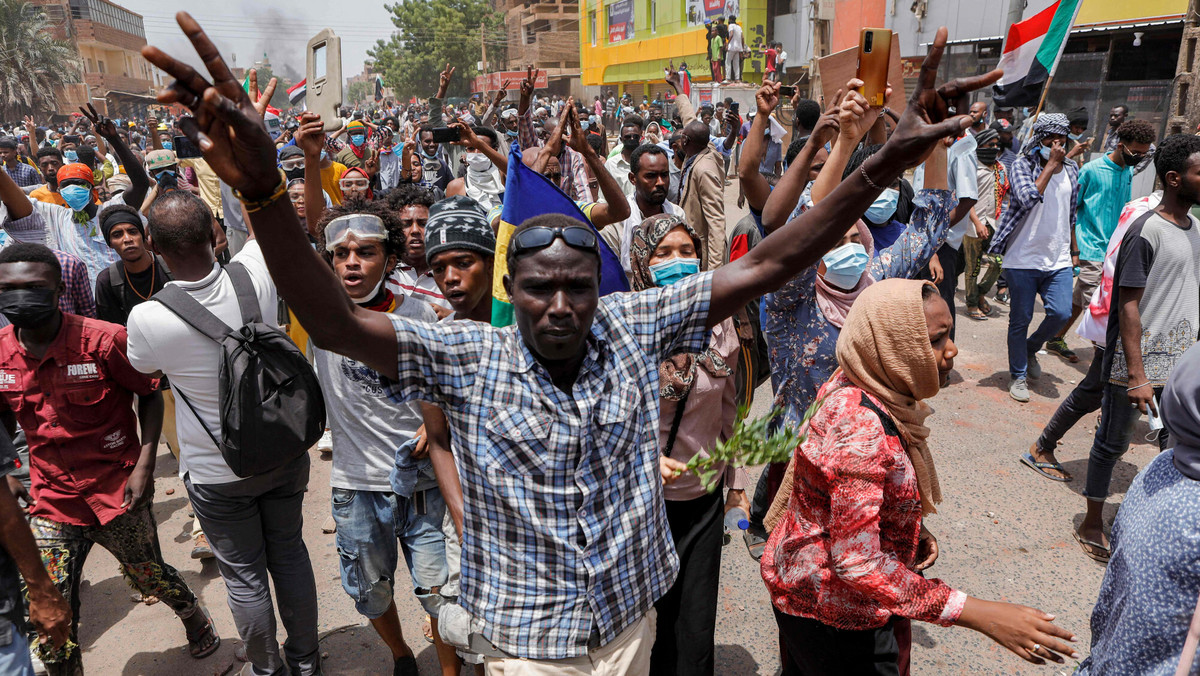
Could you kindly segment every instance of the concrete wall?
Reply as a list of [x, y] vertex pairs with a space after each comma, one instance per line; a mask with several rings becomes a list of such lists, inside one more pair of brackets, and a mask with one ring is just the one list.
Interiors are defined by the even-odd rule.
[[775, 16], [773, 28], [774, 39], [783, 43], [785, 49], [788, 53], [788, 66], [793, 67], [808, 63], [812, 55], [812, 28], [809, 18], [811, 12], [808, 0], [779, 0], [777, 6], [781, 12]]
[[[932, 42], [939, 26], [947, 26], [950, 41], [1004, 36], [1007, 32], [1008, 0], [993, 0], [989, 2], [947, 2], [943, 0], [928, 0], [926, 17], [919, 21], [909, 9], [910, 3], [893, 0], [893, 7], [889, 10], [888, 27], [898, 33], [902, 56], [914, 56], [924, 54], [927, 49], [922, 44]], [[1027, 18], [1051, 5], [1054, 0], [1029, 0], [1023, 16]]]

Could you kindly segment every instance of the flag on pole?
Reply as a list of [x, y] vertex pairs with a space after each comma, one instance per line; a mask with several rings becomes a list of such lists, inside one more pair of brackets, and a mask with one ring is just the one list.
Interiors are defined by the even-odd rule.
[[1003, 108], [1036, 106], [1041, 96], [1043, 87], [1049, 78], [1053, 76], [1080, 7], [1083, 0], [1058, 0], [1044, 10], [1026, 20], [1011, 25], [1003, 47], [1003, 53], [998, 66], [1004, 73], [1001, 79], [994, 87], [994, 105]]
[[383, 100], [383, 85], [381, 77], [377, 75], [375, 79], [374, 100], [378, 102]]
[[287, 90], [288, 97], [290, 102], [293, 106], [299, 105], [305, 98], [306, 86], [306, 80], [302, 80]]
[[503, 286], [503, 278], [507, 273], [507, 254], [509, 242], [516, 226], [532, 217], [553, 213], [563, 214], [586, 224], [596, 232], [600, 253], [601, 271], [600, 296], [629, 290], [627, 279], [617, 254], [607, 245], [583, 210], [555, 184], [523, 164], [520, 144], [514, 142], [511, 146], [505, 188], [505, 197], [501, 212], [494, 263], [492, 325], [501, 327], [513, 324], [513, 314], [511, 302]]

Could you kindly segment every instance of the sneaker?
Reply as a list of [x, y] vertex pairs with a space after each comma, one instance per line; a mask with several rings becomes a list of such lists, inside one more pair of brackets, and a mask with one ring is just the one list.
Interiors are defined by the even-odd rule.
[[1030, 396], [1025, 378], [1016, 378], [1011, 381], [1009, 391], [1010, 397], [1018, 402], [1025, 403], [1030, 400]]
[[332, 441], [332, 434], [330, 429], [326, 428], [317, 444], [317, 449], [323, 456], [327, 456], [331, 455], [333, 450]]
[[1004, 305], [1008, 305], [1010, 298], [1009, 293], [1006, 288], [1005, 290], [998, 291], [994, 297], [994, 300], [999, 303]]
[[1067, 345], [1064, 339], [1060, 338], [1050, 340], [1046, 344], [1046, 350], [1051, 353], [1056, 354], [1065, 359], [1071, 363], [1078, 363], [1079, 357]]
[[209, 559], [215, 557], [205, 535], [202, 533], [195, 537], [194, 544], [191, 554], [191, 558], [195, 560]]
[[1034, 379], [1039, 379], [1042, 375], [1043, 371], [1038, 361], [1036, 354], [1031, 354], [1028, 356], [1027, 369], [1027, 377]]

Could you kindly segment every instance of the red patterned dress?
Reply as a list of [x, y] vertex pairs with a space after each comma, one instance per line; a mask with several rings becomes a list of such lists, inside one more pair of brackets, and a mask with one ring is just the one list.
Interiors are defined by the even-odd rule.
[[913, 571], [921, 526], [921, 511], [916, 476], [896, 427], [882, 403], [838, 374], [821, 388], [817, 399], [826, 398], [809, 423], [808, 439], [796, 449], [793, 493], [786, 512], [772, 533], [761, 559], [761, 572], [775, 607], [782, 613], [813, 619], [838, 629], [861, 630], [883, 627], [892, 615], [949, 626], [959, 618], [966, 595], [937, 579], [927, 579]]

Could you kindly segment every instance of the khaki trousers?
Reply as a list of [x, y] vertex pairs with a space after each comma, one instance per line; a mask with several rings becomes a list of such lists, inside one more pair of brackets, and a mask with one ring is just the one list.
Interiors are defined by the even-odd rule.
[[487, 676], [647, 676], [650, 670], [650, 657], [656, 634], [656, 611], [652, 608], [640, 620], [620, 634], [611, 643], [591, 651], [584, 657], [556, 660], [534, 660], [518, 658], [484, 658]]

